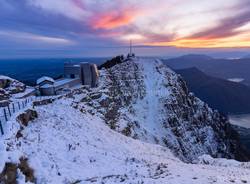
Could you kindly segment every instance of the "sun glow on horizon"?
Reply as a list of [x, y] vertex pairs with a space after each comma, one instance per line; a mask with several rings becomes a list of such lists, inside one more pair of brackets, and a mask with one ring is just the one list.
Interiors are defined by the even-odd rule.
[[235, 48], [245, 48], [250, 47], [250, 33], [246, 32], [244, 33], [239, 34], [241, 35], [236, 35], [231, 37], [221, 38], [187, 38], [179, 39], [167, 42], [153, 42], [145, 43], [145, 45], [152, 46], [171, 46], [185, 48]]

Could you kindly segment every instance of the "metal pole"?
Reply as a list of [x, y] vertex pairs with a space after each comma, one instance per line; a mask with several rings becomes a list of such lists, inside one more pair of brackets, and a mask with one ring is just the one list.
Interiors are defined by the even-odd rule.
[[11, 117], [11, 113], [9, 105], [8, 105], [7, 109], [8, 109], [9, 114]]
[[4, 107], [3, 111], [4, 109], [4, 116], [7, 123], [8, 120], [6, 110]]
[[16, 104], [12, 103], [13, 111], [14, 114], [15, 112], [15, 105]]
[[132, 54], [132, 40], [130, 40], [130, 57]]
[[1, 120], [0, 121], [0, 126], [1, 134], [4, 135], [4, 133]]

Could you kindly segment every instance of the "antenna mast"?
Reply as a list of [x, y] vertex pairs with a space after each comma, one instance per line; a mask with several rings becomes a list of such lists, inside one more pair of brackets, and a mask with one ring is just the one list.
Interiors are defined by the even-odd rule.
[[130, 56], [132, 56], [132, 40], [130, 40]]

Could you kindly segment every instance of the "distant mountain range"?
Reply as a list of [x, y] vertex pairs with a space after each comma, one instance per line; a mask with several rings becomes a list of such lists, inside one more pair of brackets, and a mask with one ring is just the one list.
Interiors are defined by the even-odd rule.
[[241, 82], [247, 85], [250, 85], [250, 57], [246, 56], [245, 58], [235, 59], [218, 59], [214, 58], [204, 55], [198, 55], [193, 54], [189, 55], [185, 55], [180, 57], [170, 59], [166, 59], [162, 61], [173, 69], [182, 69], [195, 67], [202, 71], [203, 72], [209, 75], [220, 78], [225, 79], [239, 78], [243, 79], [245, 79]]
[[[189, 69], [174, 70], [181, 75], [185, 80], [190, 90], [191, 91], [202, 100], [209, 104], [212, 108], [217, 109], [222, 112], [228, 114], [239, 114], [250, 113], [250, 87], [240, 83], [233, 82], [226, 80], [214, 77], [207, 75], [201, 71], [196, 68], [187, 68]], [[206, 58], [208, 61], [211, 59], [203, 57], [203, 62]]]

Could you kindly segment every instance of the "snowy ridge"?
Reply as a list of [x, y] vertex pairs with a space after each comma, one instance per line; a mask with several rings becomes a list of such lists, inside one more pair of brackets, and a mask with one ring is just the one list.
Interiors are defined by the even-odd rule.
[[249, 159], [241, 148], [237, 138], [231, 138], [230, 135], [234, 133], [228, 121], [216, 111], [209, 108], [208, 105], [197, 98], [191, 93], [189, 93], [185, 83], [182, 78], [170, 69], [163, 65], [161, 61], [152, 59], [140, 59], [136, 58], [114, 66], [106, 70], [101, 71], [99, 88], [91, 92], [101, 96], [94, 99], [90, 96], [79, 101], [76, 106], [85, 108], [87, 104], [91, 103], [90, 107], [93, 107], [93, 113], [99, 112], [111, 128], [123, 134], [146, 142], [159, 144], [169, 148], [181, 159], [188, 162], [198, 159], [198, 157], [204, 154], [208, 154], [214, 157], [220, 157], [233, 158], [241, 160], [247, 160]]

